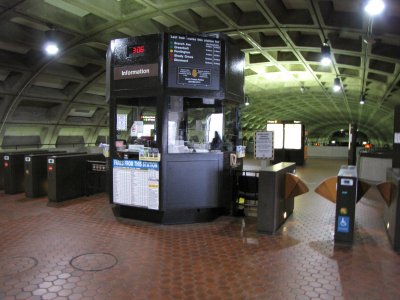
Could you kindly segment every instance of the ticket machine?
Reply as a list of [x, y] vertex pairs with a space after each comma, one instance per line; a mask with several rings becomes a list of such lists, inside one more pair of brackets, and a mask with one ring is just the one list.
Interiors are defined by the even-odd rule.
[[173, 34], [161, 33], [143, 36], [112, 40], [107, 53], [107, 96], [110, 106], [110, 164], [111, 168], [110, 195], [111, 202], [117, 205], [121, 216], [164, 223], [185, 223], [209, 220], [225, 212], [230, 203], [228, 197], [223, 197], [223, 172], [229, 165], [230, 154], [235, 153], [237, 145], [241, 144], [239, 108], [244, 99], [244, 55], [221, 34]]

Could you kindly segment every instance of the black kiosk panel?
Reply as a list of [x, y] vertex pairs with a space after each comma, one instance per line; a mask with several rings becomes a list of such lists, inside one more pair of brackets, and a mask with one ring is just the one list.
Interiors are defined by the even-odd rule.
[[[222, 168], [222, 153], [219, 155], [207, 155], [200, 160], [194, 160], [202, 156], [199, 155], [193, 160], [185, 155], [173, 156], [169, 157], [167, 165], [167, 184], [166, 184], [169, 202], [165, 205], [165, 209], [175, 209], [190, 208], [195, 203], [199, 209], [219, 206], [219, 194], [221, 186], [220, 171]], [[179, 182], [184, 182], [184, 185], [175, 184]]]
[[[132, 37], [124, 39], [119, 39], [111, 41], [112, 54], [111, 58], [112, 76], [113, 74], [112, 88], [114, 91], [119, 90], [151, 90], [161, 86], [161, 78], [162, 74], [161, 65], [162, 41], [160, 33], [143, 37]], [[136, 83], [132, 85], [132, 79]]]
[[228, 42], [225, 46], [226, 53], [225, 73], [224, 81], [225, 87], [225, 98], [235, 100], [241, 102], [243, 98], [244, 85], [243, 74], [244, 65], [243, 54], [238, 48]]

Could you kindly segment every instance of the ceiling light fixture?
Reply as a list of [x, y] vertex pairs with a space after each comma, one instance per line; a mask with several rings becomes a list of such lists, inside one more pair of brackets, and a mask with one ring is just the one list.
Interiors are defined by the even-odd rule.
[[385, 5], [383, 1], [381, 0], [369, 0], [367, 4], [364, 9], [370, 16], [374, 16], [378, 15], [382, 13], [385, 7]]
[[328, 46], [328, 42], [324, 42], [321, 48], [321, 61], [320, 61], [323, 66], [327, 66], [331, 65], [332, 62], [331, 57], [331, 50], [329, 44]]
[[304, 93], [305, 92], [305, 88], [306, 87], [302, 86], [300, 88], [301, 93]]
[[362, 105], [364, 105], [366, 101], [365, 96], [365, 94], [364, 94], [362, 95], [361, 95], [359, 104], [360, 103]]
[[339, 92], [341, 89], [341, 82], [339, 77], [336, 77], [334, 80], [333, 91], [335, 92]]
[[49, 55], [55, 55], [59, 52], [59, 48], [55, 37], [55, 30], [56, 29], [52, 28], [51, 29], [45, 32], [45, 39], [44, 48], [45, 52]]
[[250, 102], [249, 104], [249, 99], [247, 95], [245, 98], [245, 104], [244, 102], [245, 106], [249, 106]]

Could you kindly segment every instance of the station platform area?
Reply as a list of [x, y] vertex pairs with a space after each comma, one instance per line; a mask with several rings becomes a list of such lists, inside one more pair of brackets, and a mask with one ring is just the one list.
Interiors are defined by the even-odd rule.
[[[161, 225], [116, 217], [105, 193], [98, 194], [49, 205], [47, 197], [32, 199], [26, 198], [24, 194], [6, 195], [0, 190], [0, 300], [16, 299], [110, 299], [114, 300], [137, 299], [400, 299], [400, 257], [391, 247], [384, 227], [383, 216], [384, 202], [376, 188], [372, 187], [356, 206], [355, 240], [353, 246], [340, 246], [334, 244], [335, 205], [315, 193], [314, 188], [327, 177], [336, 176], [339, 169], [347, 161], [323, 159], [308, 159], [303, 167], [297, 167], [297, 175], [308, 185], [310, 192], [295, 198], [295, 210], [275, 236], [257, 233], [255, 217], [241, 217], [223, 216], [211, 222], [183, 225]], [[253, 167], [259, 162], [246, 160], [246, 166]]]

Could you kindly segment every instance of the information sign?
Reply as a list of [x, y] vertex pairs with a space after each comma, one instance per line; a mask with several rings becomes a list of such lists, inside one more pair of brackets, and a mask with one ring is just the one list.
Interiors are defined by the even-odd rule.
[[257, 159], [272, 159], [273, 157], [273, 132], [271, 131], [257, 131], [255, 134], [255, 151], [254, 151], [256, 160]]
[[113, 203], [130, 206], [135, 206], [158, 210], [159, 208], [159, 162], [153, 162], [134, 160], [121, 160], [113, 159]]
[[220, 86], [221, 47], [221, 42], [218, 38], [171, 34], [168, 37], [168, 87], [179, 88], [202, 89], [219, 90]]

